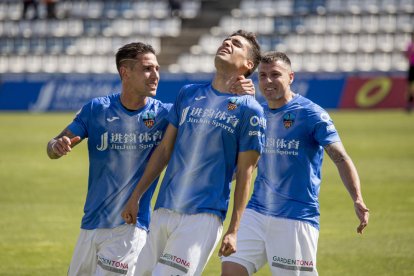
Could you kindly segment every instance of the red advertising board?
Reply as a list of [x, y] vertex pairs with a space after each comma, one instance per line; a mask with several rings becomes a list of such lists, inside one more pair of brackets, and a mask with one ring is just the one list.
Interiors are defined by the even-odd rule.
[[380, 76], [370, 77], [351, 76], [347, 78], [344, 90], [341, 99], [339, 107], [344, 108], [374, 109], [379, 108], [401, 108], [405, 106], [405, 95], [407, 87], [406, 79], [402, 77]]

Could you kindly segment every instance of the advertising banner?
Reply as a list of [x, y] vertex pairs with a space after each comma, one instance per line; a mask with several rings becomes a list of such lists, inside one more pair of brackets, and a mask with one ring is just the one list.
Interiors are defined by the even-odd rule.
[[399, 76], [392, 77], [388, 76], [368, 77], [358, 77], [348, 77], [346, 83], [342, 96], [339, 108], [358, 109], [399, 108], [404, 107], [406, 101], [405, 99], [405, 95], [407, 87], [406, 78]]
[[[48, 74], [12, 74], [1, 76], [0, 89], [0, 111], [27, 111], [34, 112], [57, 111], [75, 111], [79, 109], [92, 98], [116, 93], [121, 91], [121, 84], [118, 75], [114, 74], [103, 75], [91, 74], [52, 75]], [[303, 74], [297, 74], [292, 85], [292, 90], [308, 98], [324, 108], [329, 109], [365, 109], [388, 108], [402, 108], [405, 104], [405, 93], [407, 85], [404, 75], [371, 75], [365, 76], [330, 73], [330, 74]], [[161, 73], [161, 77], [156, 98], [164, 102], [173, 103], [181, 87], [190, 83], [208, 83], [213, 78], [213, 74], [175, 74]], [[259, 102], [265, 101], [260, 92], [257, 81], [257, 75], [252, 76], [256, 89], [256, 97]]]

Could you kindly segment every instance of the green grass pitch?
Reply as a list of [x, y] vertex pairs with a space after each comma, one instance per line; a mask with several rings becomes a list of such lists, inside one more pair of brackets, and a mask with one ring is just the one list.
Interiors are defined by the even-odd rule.
[[[412, 275], [414, 256], [414, 116], [398, 111], [330, 112], [348, 152], [359, 170], [365, 201], [371, 211], [370, 223], [362, 237], [356, 233], [357, 222], [352, 202], [341, 182], [335, 167], [326, 155], [320, 196], [321, 210], [321, 228], [318, 251], [318, 269], [321, 276], [346, 275], [376, 276], [385, 275]], [[78, 234], [87, 185], [88, 162], [85, 142], [75, 148], [72, 154], [59, 160], [49, 160], [45, 150], [47, 141], [58, 133], [71, 121], [73, 114], [52, 113], [46, 114], [12, 113], [0, 113], [0, 275], [66, 275], [67, 269]], [[220, 275], [220, 264], [216, 250], [202, 275]], [[255, 275], [270, 275], [268, 266]]]

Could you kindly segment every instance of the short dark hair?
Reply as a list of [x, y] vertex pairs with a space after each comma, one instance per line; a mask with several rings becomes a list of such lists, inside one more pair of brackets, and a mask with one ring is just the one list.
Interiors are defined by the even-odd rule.
[[117, 53], [116, 54], [116, 64], [118, 72], [120, 68], [123, 61], [124, 60], [132, 60], [136, 59], [138, 55], [149, 53], [156, 54], [155, 51], [151, 45], [140, 42], [133, 42], [135, 43], [130, 43], [125, 45], [118, 49]]
[[261, 58], [260, 51], [260, 46], [257, 40], [256, 35], [252, 32], [248, 32], [243, 30], [239, 30], [229, 35], [232, 36], [241, 36], [248, 40], [251, 46], [250, 57], [252, 60], [254, 65], [253, 68], [246, 73], [245, 76], [246, 77], [250, 76], [256, 69], [258, 66], [260, 62], [260, 56]]
[[289, 58], [285, 53], [281, 52], [273, 51], [269, 51], [271, 52], [267, 52], [262, 55], [261, 60], [262, 63], [270, 63], [274, 62], [279, 61], [279, 60], [283, 62], [291, 67], [291, 62]]

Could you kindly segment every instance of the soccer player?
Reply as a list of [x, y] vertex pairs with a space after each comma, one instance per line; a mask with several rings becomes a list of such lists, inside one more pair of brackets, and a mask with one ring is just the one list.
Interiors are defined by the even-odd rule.
[[405, 53], [408, 63], [407, 85], [407, 95], [406, 97], [407, 101], [406, 105], [406, 109], [409, 113], [412, 110], [414, 102], [414, 31], [411, 35], [411, 40], [407, 46]]
[[135, 216], [142, 194], [150, 184], [162, 171], [168, 165], [158, 196], [147, 242], [138, 259], [135, 275], [200, 275], [220, 238], [222, 231], [222, 224], [227, 211], [230, 193], [230, 184], [237, 163], [234, 206], [229, 227], [223, 238], [219, 253], [226, 256], [236, 251], [236, 236], [241, 216], [247, 202], [252, 174], [262, 149], [265, 123], [262, 109], [252, 96], [235, 96], [229, 93], [230, 84], [242, 76], [249, 76], [256, 68], [260, 60], [260, 49], [254, 34], [239, 30], [226, 38], [216, 52], [215, 59], [216, 73], [211, 83], [200, 85], [195, 84], [184, 86], [181, 90], [173, 107], [168, 116], [169, 124], [164, 138], [151, 157], [144, 174], [124, 209], [122, 216], [127, 223], [135, 223]]
[[168, 123], [166, 117], [171, 106], [154, 99], [159, 80], [159, 67], [153, 46], [141, 43], [131, 43], [120, 48], [116, 54], [116, 65], [121, 79], [122, 89], [120, 93], [104, 97], [95, 98], [82, 107], [72, 122], [56, 137], [50, 140], [47, 146], [47, 154], [52, 159], [57, 159], [71, 152], [72, 148], [82, 140], [88, 137], [89, 167], [88, 188], [80, 234], [67, 275], [112, 275], [125, 274], [132, 275], [137, 256], [145, 243], [150, 219], [150, 202], [155, 186], [156, 179], [150, 183], [150, 187], [141, 198], [139, 212], [132, 215], [137, 219], [133, 226], [126, 224], [119, 215], [135, 187], [143, 172], [151, 153], [160, 142]]
[[267, 102], [264, 108], [267, 121], [265, 149], [258, 164], [258, 171], [253, 193], [242, 219], [239, 231], [236, 253], [222, 259], [222, 275], [252, 275], [268, 262], [273, 275], [317, 275], [316, 264], [316, 256], [319, 231], [319, 204], [318, 200], [321, 180], [321, 169], [324, 149], [336, 165], [341, 178], [353, 201], [356, 214], [360, 222], [356, 232], [361, 233], [368, 223], [369, 214], [362, 197], [359, 178], [355, 166], [346, 152], [333, 123], [327, 112], [311, 101], [291, 91], [290, 86], [294, 79], [294, 75], [289, 58], [282, 52], [270, 52], [262, 57], [259, 67], [259, 87]]

